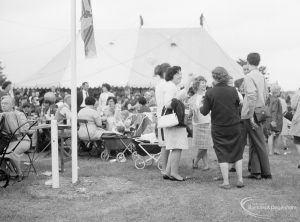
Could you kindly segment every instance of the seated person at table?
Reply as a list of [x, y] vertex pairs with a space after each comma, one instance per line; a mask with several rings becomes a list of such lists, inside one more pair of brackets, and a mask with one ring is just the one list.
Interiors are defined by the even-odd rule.
[[104, 116], [103, 114], [102, 120], [106, 120], [106, 130], [107, 130], [111, 131], [116, 129], [117, 123], [121, 121], [121, 107], [118, 103], [117, 105], [117, 99], [114, 97], [109, 97], [107, 100], [107, 104], [104, 109], [103, 112]]
[[151, 91], [146, 91], [144, 94], [144, 96], [146, 100], [147, 101], [146, 106], [151, 107], [155, 107], [156, 105], [155, 96], [155, 92], [153, 92], [153, 90]]
[[139, 97], [138, 100], [138, 113], [151, 112], [150, 108], [146, 105], [147, 103], [146, 99], [144, 98], [146, 97]]
[[31, 116], [32, 108], [31, 110], [31, 105], [28, 103], [24, 103], [21, 107], [21, 109], [19, 111], [24, 113], [27, 118]]
[[47, 100], [44, 100], [44, 101], [41, 108], [39, 113], [37, 114], [40, 116], [46, 116], [50, 117], [52, 113], [54, 116], [56, 112], [55, 104], [51, 104], [53, 103]]
[[[5, 156], [11, 160], [11, 163], [16, 167], [18, 181], [21, 181], [23, 178], [21, 167], [21, 157], [23, 153], [30, 149], [30, 138], [26, 135], [23, 139], [23, 135], [26, 134], [29, 129], [29, 124], [26, 124], [20, 128], [18, 132], [15, 133], [16, 137], [10, 143]], [[14, 99], [9, 96], [4, 96], [1, 101], [1, 107], [4, 113], [0, 113], [0, 119], [5, 118], [5, 122], [3, 131], [8, 133], [12, 133], [16, 130], [23, 124], [27, 122], [27, 119], [24, 113], [20, 112], [21, 111], [14, 110]]]
[[63, 120], [66, 119], [71, 119], [71, 95], [67, 95], [64, 97], [64, 101], [63, 105], [60, 106], [57, 110], [55, 114], [55, 118], [53, 119], [57, 120], [58, 123], [63, 123]]
[[[89, 139], [89, 135], [91, 140], [92, 139], [100, 139], [100, 138], [105, 131], [105, 130], [101, 128], [102, 124], [101, 118], [95, 108], [96, 99], [93, 97], [88, 96], [85, 100], [86, 107], [85, 107], [78, 112], [78, 119], [88, 120], [87, 127], [87, 129], [85, 124], [80, 124], [80, 127], [78, 131], [78, 135], [80, 139]], [[88, 127], [88, 132], [87, 130]]]

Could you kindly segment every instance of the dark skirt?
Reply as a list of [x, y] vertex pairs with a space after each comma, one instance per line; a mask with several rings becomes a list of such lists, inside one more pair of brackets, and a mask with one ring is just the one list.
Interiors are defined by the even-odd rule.
[[237, 125], [223, 127], [219, 126], [212, 126], [212, 132], [213, 146], [219, 163], [225, 163], [223, 162], [232, 163], [237, 162], [243, 158], [243, 153], [244, 149], [241, 143], [241, 125], [239, 124], [235, 124]]
[[296, 136], [294, 136], [294, 144], [299, 145], [300, 145], [300, 137]]

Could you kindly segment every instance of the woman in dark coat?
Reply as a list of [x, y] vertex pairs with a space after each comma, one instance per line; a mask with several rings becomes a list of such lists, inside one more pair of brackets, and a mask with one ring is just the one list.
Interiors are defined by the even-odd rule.
[[214, 87], [207, 90], [203, 101], [203, 105], [200, 109], [200, 111], [203, 115], [207, 115], [211, 110], [211, 128], [213, 144], [220, 167], [223, 178], [223, 184], [220, 184], [220, 188], [229, 189], [230, 187], [228, 176], [228, 171], [229, 163], [235, 163], [238, 178], [237, 187], [243, 187], [242, 170], [242, 160], [243, 150], [241, 144], [241, 130], [240, 126], [239, 103], [240, 103], [237, 91], [234, 87], [228, 86], [228, 82], [230, 77], [227, 71], [222, 67], [217, 67], [212, 71], [213, 83]]

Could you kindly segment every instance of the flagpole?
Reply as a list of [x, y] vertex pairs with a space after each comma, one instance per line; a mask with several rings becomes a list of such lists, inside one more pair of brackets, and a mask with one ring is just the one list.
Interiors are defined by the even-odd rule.
[[72, 132], [72, 165], [72, 183], [76, 183], [78, 180], [78, 164], [77, 157], [78, 159], [77, 152], [77, 99], [77, 84], [76, 63], [76, 0], [71, 0], [71, 54], [71, 105], [72, 119], [71, 123], [72, 127], [71, 126]]

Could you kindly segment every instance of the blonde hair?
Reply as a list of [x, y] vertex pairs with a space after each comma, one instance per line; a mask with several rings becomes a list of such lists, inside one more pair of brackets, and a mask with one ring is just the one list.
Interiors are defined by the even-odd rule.
[[6, 100], [8, 100], [12, 106], [13, 108], [15, 104], [15, 102], [14, 98], [8, 95], [6, 95], [2, 97], [1, 100], [1, 101]]
[[280, 94], [281, 90], [281, 87], [277, 84], [272, 84], [270, 87], [270, 92], [273, 94]]

